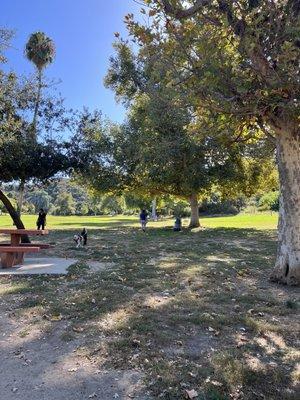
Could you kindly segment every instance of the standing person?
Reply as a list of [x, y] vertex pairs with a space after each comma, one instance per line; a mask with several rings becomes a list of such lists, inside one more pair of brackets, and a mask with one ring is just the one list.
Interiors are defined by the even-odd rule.
[[144, 233], [146, 229], [146, 227], [148, 214], [147, 214], [146, 210], [143, 209], [140, 214], [140, 219], [141, 227], [143, 231]]
[[37, 221], [36, 226], [37, 224], [37, 228], [39, 231], [41, 227], [43, 231], [45, 229], [46, 221], [46, 217], [47, 213], [45, 212], [43, 208], [41, 208], [39, 212]]
[[87, 245], [87, 232], [86, 228], [83, 228], [82, 233], [81, 231], [81, 235], [83, 239], [83, 244], [84, 246]]

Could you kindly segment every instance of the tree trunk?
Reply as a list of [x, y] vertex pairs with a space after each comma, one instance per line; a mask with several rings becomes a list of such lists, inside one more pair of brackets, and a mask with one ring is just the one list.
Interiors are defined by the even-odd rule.
[[278, 227], [278, 244], [276, 264], [270, 280], [290, 285], [295, 285], [300, 284], [300, 137], [288, 131], [277, 131], [277, 159], [279, 172], [280, 188], [280, 207]]
[[[25, 229], [25, 227], [19, 216], [17, 212], [6, 195], [4, 193], [1, 189], [0, 192], [0, 199], [4, 205], [6, 209], [10, 215], [13, 221], [16, 228], [21, 229]], [[22, 243], [30, 243], [30, 241], [28, 235], [23, 235], [22, 238]]]
[[155, 197], [152, 202], [152, 213], [151, 211], [153, 221], [157, 221], [156, 207], [157, 201], [156, 202], [156, 197]]
[[192, 194], [189, 199], [191, 210], [191, 216], [190, 221], [189, 228], [193, 228], [200, 227], [199, 216], [199, 209], [198, 198], [197, 194]]
[[17, 212], [19, 216], [20, 217], [21, 217], [22, 211], [23, 202], [25, 186], [25, 182], [22, 180], [21, 180], [18, 191], [19, 191], [18, 196]]
[[40, 103], [42, 87], [42, 69], [38, 69], [38, 87], [36, 100], [35, 105], [33, 118], [31, 130], [32, 139], [35, 140], [36, 140], [37, 132], [37, 124], [38, 114]]

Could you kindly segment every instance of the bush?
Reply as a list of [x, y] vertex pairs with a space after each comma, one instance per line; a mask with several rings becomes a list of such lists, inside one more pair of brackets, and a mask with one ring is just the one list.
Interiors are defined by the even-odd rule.
[[209, 199], [204, 200], [200, 206], [199, 211], [206, 214], [236, 214], [240, 212], [245, 206], [245, 200], [243, 197], [232, 199], [223, 200], [221, 196], [217, 193], [213, 193]]
[[75, 209], [75, 202], [73, 197], [71, 193], [65, 192], [61, 192], [57, 197], [56, 201], [55, 202], [55, 214], [58, 215], [74, 215], [76, 210]]
[[265, 194], [259, 199], [258, 206], [260, 211], [265, 211], [269, 210], [274, 211], [279, 211], [279, 192], [277, 191], [272, 191], [274, 192], [269, 192]]
[[[17, 201], [13, 198], [8, 195], [8, 197], [10, 201], [15, 208], [17, 207]], [[1, 201], [0, 204], [0, 211], [4, 213], [7, 213], [7, 211], [3, 203]]]
[[172, 210], [174, 217], [184, 218], [185, 217], [190, 217], [191, 213], [191, 211], [189, 205], [186, 201], [177, 201], [174, 205], [172, 209]]
[[101, 211], [106, 214], [113, 214], [113, 215], [117, 214], [121, 214], [123, 211], [124, 206], [124, 202], [122, 198], [114, 196], [107, 195], [103, 199], [102, 198], [100, 211]]

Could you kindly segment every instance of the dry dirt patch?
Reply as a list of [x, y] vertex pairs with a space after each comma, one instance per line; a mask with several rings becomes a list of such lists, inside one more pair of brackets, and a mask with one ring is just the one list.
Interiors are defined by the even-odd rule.
[[92, 398], [104, 400], [117, 399], [134, 399], [145, 400], [150, 398], [147, 394], [142, 382], [144, 378], [140, 372], [132, 370], [117, 370], [107, 369], [87, 357], [82, 357], [78, 351], [82, 342], [78, 338], [69, 342], [62, 340], [62, 335], [65, 331], [66, 326], [64, 321], [49, 323], [29, 325], [28, 320], [21, 318], [16, 319], [12, 314], [11, 318], [2, 305], [0, 323], [0, 386], [1, 400], [47, 400], [83, 400]]

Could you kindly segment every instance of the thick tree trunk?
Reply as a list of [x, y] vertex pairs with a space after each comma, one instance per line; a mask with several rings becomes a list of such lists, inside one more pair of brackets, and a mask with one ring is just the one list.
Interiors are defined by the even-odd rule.
[[25, 186], [25, 182], [22, 180], [21, 180], [18, 191], [19, 191], [18, 196], [17, 212], [19, 216], [20, 217], [21, 217], [22, 211], [23, 202]]
[[200, 227], [199, 216], [199, 209], [198, 198], [197, 194], [192, 194], [189, 199], [191, 210], [191, 216], [190, 221], [189, 228], [193, 228]]
[[[17, 212], [13, 206], [10, 201], [1, 189], [0, 191], [0, 199], [4, 205], [6, 209], [10, 215], [13, 221], [15, 226], [19, 229], [25, 229], [25, 227], [19, 216]], [[23, 235], [22, 238], [22, 243], [30, 243], [30, 241], [27, 235]]]
[[152, 202], [152, 210], [151, 214], [153, 221], [157, 221], [156, 206], [157, 204], [156, 197], [155, 197]]
[[278, 227], [278, 246], [276, 263], [270, 280], [290, 285], [295, 285], [300, 284], [300, 137], [288, 131], [280, 130], [277, 134], [277, 159], [279, 172], [280, 186], [280, 207]]

